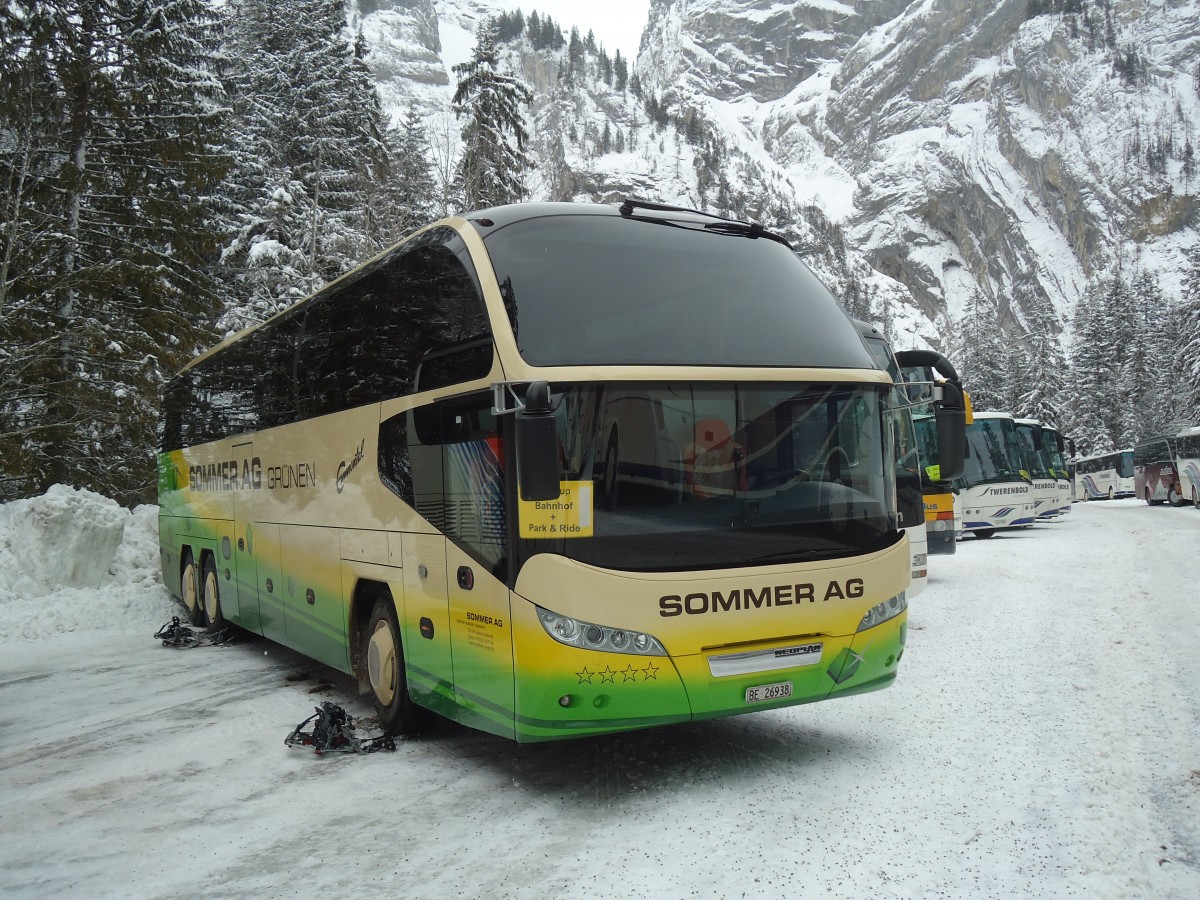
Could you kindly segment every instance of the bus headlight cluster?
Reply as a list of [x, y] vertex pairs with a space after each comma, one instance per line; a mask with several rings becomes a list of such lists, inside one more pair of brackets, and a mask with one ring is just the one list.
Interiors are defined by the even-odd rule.
[[877, 626], [899, 615], [907, 609], [906, 592], [902, 592], [894, 597], [875, 606], [864, 615], [856, 632], [861, 632]]
[[666, 651], [656, 638], [645, 633], [600, 625], [553, 613], [538, 606], [538, 618], [549, 636], [564, 644], [583, 649], [647, 656], [667, 656]]

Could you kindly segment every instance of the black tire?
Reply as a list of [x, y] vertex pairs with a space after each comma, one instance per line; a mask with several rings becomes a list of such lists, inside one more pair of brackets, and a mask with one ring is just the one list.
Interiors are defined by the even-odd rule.
[[995, 529], [979, 529], [972, 532], [977, 538], [984, 539], [993, 537], [995, 533]]
[[1200, 493], [1194, 484], [1191, 491], [1192, 503], [1197, 510], [1200, 510]]
[[376, 598], [367, 626], [363, 633], [361, 651], [365, 666], [368, 682], [381, 728], [388, 734], [410, 734], [419, 730], [429, 722], [429, 712], [413, 702], [409, 693], [404, 666], [403, 648], [392, 597], [385, 592]]
[[201, 611], [202, 618], [198, 624], [206, 623], [210, 631], [216, 631], [227, 627], [228, 623], [223, 614], [220, 599], [220, 593], [218, 573], [213, 557], [209, 555], [205, 559], [202, 569], [202, 577], [200, 587]]
[[185, 550], [181, 562], [181, 600], [184, 606], [189, 624], [200, 625], [203, 621], [203, 606], [200, 598], [199, 575], [191, 550]]
[[1108, 490], [1107, 500], [1112, 501], [1114, 498], [1114, 489], [1110, 486]]

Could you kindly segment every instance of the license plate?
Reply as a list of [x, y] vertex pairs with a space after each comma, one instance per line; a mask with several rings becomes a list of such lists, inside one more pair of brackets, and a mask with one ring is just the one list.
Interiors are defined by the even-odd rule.
[[745, 703], [755, 703], [782, 699], [792, 696], [792, 682], [781, 682], [747, 688], [745, 694]]

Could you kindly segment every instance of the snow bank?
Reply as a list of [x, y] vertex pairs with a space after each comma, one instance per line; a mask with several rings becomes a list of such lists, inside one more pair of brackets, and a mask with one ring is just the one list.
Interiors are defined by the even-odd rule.
[[0, 643], [35, 639], [59, 632], [150, 630], [150, 634], [178, 611], [160, 581], [158, 555], [157, 506], [140, 506], [131, 511], [98, 494], [57, 484], [41, 497], [0, 504]]

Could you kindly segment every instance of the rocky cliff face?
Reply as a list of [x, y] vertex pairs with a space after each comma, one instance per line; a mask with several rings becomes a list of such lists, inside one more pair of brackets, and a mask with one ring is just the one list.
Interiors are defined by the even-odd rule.
[[[797, 218], [796, 232], [820, 242], [835, 228], [850, 258], [846, 273], [863, 259], [875, 270], [866, 287], [873, 315], [896, 319], [896, 328], [935, 346], [974, 293], [993, 299], [1011, 324], [1056, 332], [1066, 326], [1089, 281], [1104, 272], [1145, 268], [1157, 274], [1166, 293], [1180, 289], [1185, 250], [1197, 241], [1197, 174], [1190, 159], [1200, 121], [1200, 2], [1194, 0], [789, 0], [652, 0], [636, 68], [643, 85], [679, 121], [695, 116], [705, 137], [691, 146], [649, 122], [639, 102], [597, 82], [566, 88], [560, 78], [561, 57], [513, 45], [511, 63], [538, 92], [536, 150], [545, 171], [532, 184], [538, 197], [605, 199], [620, 191], [691, 205], [714, 201], [703, 171], [719, 146], [724, 195], [737, 194], [765, 218]], [[395, 30], [373, 29], [373, 58], [386, 98], [448, 90], [446, 45], [468, 43], [474, 23], [489, 11], [489, 0], [397, 0], [386, 13], [396, 17]], [[597, 152], [598, 133], [607, 126], [621, 134], [625, 152]], [[399, 51], [393, 56], [376, 44], [390, 32]]]

